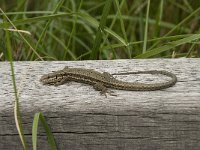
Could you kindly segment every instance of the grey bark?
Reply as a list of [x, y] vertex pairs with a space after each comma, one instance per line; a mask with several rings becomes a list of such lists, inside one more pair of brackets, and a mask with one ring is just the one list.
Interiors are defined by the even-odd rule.
[[[51, 128], [56, 140], [59, 149], [82, 150], [133, 150], [154, 150], [158, 149], [185, 150], [198, 150], [200, 146], [200, 59], [149, 59], [147, 60], [122, 60], [100, 61], [83, 61], [31, 62], [14, 62], [16, 80], [19, 96], [20, 104], [23, 120], [23, 125], [29, 148], [32, 149], [31, 135], [31, 131], [34, 114], [37, 112], [42, 112]], [[42, 75], [56, 70], [63, 69], [64, 66], [90, 68], [102, 72], [107, 72], [112, 73], [149, 70], [167, 70], [177, 75], [178, 81], [175, 86], [164, 90], [141, 92], [116, 90], [112, 89], [117, 96], [108, 96], [107, 98], [99, 93], [99, 91], [95, 91], [92, 86], [80, 83], [72, 82], [67, 83], [58, 87], [42, 85], [39, 80]], [[14, 117], [14, 93], [9, 62], [0, 62], [0, 149], [8, 150], [17, 149], [22, 149], [21, 143], [16, 129]], [[114, 76], [118, 79], [131, 82], [137, 81], [150, 83], [167, 81], [169, 79], [163, 76], [147, 75], [141, 75]], [[46, 137], [44, 130], [40, 127], [38, 141], [38, 149], [49, 149]]]

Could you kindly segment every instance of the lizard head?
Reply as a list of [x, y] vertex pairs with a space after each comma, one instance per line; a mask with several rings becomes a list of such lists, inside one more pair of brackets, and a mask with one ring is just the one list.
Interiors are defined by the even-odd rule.
[[54, 85], [59, 82], [63, 79], [62, 73], [57, 73], [53, 72], [53, 73], [46, 74], [44, 75], [40, 78], [40, 82], [41, 82], [45, 85]]

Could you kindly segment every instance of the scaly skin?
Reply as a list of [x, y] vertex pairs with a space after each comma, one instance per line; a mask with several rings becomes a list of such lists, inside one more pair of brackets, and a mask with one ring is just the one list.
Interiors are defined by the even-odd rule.
[[[99, 90], [103, 94], [107, 92], [107, 88], [110, 88], [122, 90], [141, 91], [151, 91], [164, 89], [173, 86], [177, 81], [177, 77], [173, 74], [169, 72], [165, 71], [156, 71], [158, 70], [144, 71], [134, 72], [122, 73], [110, 74], [106, 72], [102, 73], [96, 71], [91, 69], [75, 68], [70, 68], [66, 67], [62, 70], [57, 71], [42, 76], [40, 80], [43, 84], [53, 85], [57, 86], [63, 84], [67, 82], [72, 81], [89, 84], [94, 86], [93, 87], [97, 90]], [[115, 79], [112, 75], [126, 75], [129, 74], [161, 74], [166, 76], [171, 77], [171, 80], [166, 82], [160, 83], [150, 84], [134, 82], [126, 82]]]

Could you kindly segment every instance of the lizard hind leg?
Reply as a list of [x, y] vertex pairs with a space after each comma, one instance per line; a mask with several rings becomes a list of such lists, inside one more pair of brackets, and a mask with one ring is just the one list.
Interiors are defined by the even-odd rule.
[[103, 84], [98, 82], [99, 83], [94, 84], [93, 86], [95, 90], [100, 91], [101, 96], [102, 95], [105, 95], [107, 97], [106, 93], [107, 93], [113, 96], [117, 96], [114, 94], [113, 95], [113, 91], [109, 91]]

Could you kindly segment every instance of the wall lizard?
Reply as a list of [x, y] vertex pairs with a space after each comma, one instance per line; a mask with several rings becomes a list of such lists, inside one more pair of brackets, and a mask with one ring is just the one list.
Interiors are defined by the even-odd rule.
[[[89, 84], [93, 86], [95, 90], [101, 91], [101, 94], [105, 94], [108, 93], [112, 95], [112, 91], [108, 91], [107, 87], [108, 88], [110, 88], [122, 90], [141, 91], [151, 91], [164, 89], [173, 86], [177, 81], [177, 76], [167, 71], [160, 71], [156, 70], [144, 71], [133, 72], [121, 73], [110, 74], [106, 72], [101, 73], [91, 69], [76, 68], [72, 68], [66, 67], [64, 69], [47, 74], [43, 75], [40, 80], [43, 84], [52, 85], [58, 86], [70, 81], [72, 81]], [[129, 74], [161, 74], [167, 76], [171, 78], [169, 81], [161, 83], [156, 83], [150, 84], [135, 82], [127, 82], [121, 81], [113, 77], [113, 75], [127, 75]]]

